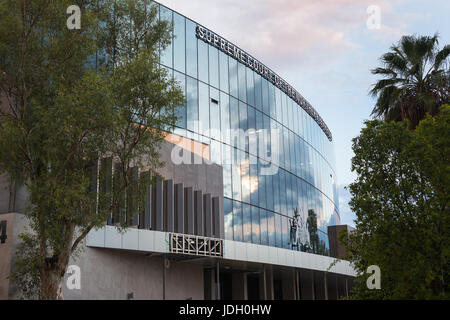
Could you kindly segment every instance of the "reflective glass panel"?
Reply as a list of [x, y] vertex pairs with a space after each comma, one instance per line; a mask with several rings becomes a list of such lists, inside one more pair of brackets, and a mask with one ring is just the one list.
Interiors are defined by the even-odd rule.
[[242, 63], [238, 63], [238, 75], [239, 95], [239, 99], [244, 102], [247, 102], [247, 92], [246, 73], [246, 68]]
[[208, 53], [208, 46], [205, 42], [201, 41], [198, 41], [198, 72], [199, 80], [204, 81], [202, 82], [208, 83], [209, 79], [209, 70], [208, 66], [209, 62]]
[[220, 51], [219, 54], [219, 64], [220, 84], [220, 90], [221, 90], [227, 93], [229, 92], [229, 76], [228, 78], [229, 73], [228, 60], [228, 56], [224, 53]]
[[196, 29], [196, 24], [193, 22], [187, 19], [186, 22], [186, 71], [188, 75], [197, 78], [197, 68], [198, 64], [197, 55], [197, 41], [195, 27]]
[[233, 201], [227, 198], [224, 198], [224, 223], [225, 239], [229, 240], [233, 240], [233, 219], [232, 215], [233, 211]]
[[242, 241], [243, 239], [243, 230], [242, 225], [243, 227], [242, 220], [242, 210], [241, 203], [237, 201], [233, 201], [233, 235], [234, 241]]
[[218, 56], [219, 58], [218, 52], [219, 52], [217, 48], [210, 46], [209, 47], [209, 81], [210, 85], [216, 88], [219, 88], [219, 65]]
[[174, 30], [173, 28], [174, 36], [173, 42], [174, 54], [174, 69], [183, 73], [187, 72], [185, 68], [186, 60], [186, 38], [185, 21], [184, 17], [174, 12]]
[[266, 210], [262, 209], [260, 209], [260, 224], [261, 244], [263, 245], [267, 245], [269, 244], [268, 229], [268, 219]]
[[199, 106], [198, 91], [198, 81], [190, 77], [187, 77], [187, 88], [186, 92], [187, 108], [187, 129], [198, 133], [198, 122], [199, 118], [198, 110]]
[[256, 207], [252, 206], [251, 209], [251, 217], [252, 221], [251, 228], [252, 235], [251, 239], [252, 243], [256, 244], [260, 244], [261, 243], [260, 224], [260, 217], [259, 213], [260, 209]]
[[199, 82], [199, 117], [200, 123], [198, 124], [202, 127], [199, 128], [200, 132], [199, 133], [203, 134], [205, 131], [209, 129], [209, 103], [210, 105], [209, 98], [209, 86], [201, 82]]
[[242, 205], [243, 223], [243, 241], [246, 242], [251, 243], [252, 241], [252, 228], [251, 210], [251, 206], [243, 203]]

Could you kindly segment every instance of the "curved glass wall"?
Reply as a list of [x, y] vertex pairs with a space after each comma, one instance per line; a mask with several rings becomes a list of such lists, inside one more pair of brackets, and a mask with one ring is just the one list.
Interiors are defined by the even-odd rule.
[[178, 109], [179, 117], [175, 133], [210, 145], [211, 161], [223, 165], [224, 193], [224, 222], [226, 239], [291, 249], [290, 225], [296, 208], [299, 214], [297, 233], [300, 250], [328, 255], [327, 226], [339, 224], [338, 204], [333, 146], [323, 131], [305, 110], [273, 84], [243, 64], [196, 37], [196, 23], [165, 7], [155, 3], [159, 8], [160, 18], [173, 22], [173, 42], [160, 54], [160, 62], [178, 81], [186, 96], [186, 104]]

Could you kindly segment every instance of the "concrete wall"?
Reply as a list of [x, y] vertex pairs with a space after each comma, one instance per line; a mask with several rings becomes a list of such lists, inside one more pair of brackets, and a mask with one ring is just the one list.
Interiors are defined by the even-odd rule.
[[[81, 289], [69, 290], [66, 284], [70, 276], [66, 274], [63, 286], [63, 296], [65, 300], [85, 299], [94, 300], [125, 300], [131, 292], [134, 300], [163, 299], [163, 258], [147, 256], [143, 254], [119, 250], [92, 248], [86, 247], [78, 258], [72, 260], [70, 264], [79, 266], [81, 279]], [[166, 268], [166, 287], [165, 291], [166, 299], [180, 300], [189, 299], [204, 299], [203, 276], [203, 267], [192, 263], [171, 261], [169, 268]]]
[[16, 261], [15, 254], [19, 241], [19, 235], [28, 227], [29, 223], [24, 214], [16, 213], [9, 213], [5, 214], [0, 214], [0, 221], [7, 220], [7, 238], [4, 244], [0, 244], [0, 299], [8, 299], [15, 298], [16, 294], [16, 289], [13, 282], [11, 281], [11, 273], [14, 269], [15, 259]]
[[8, 214], [0, 214], [0, 221], [6, 221], [7, 225], [6, 232], [7, 239], [6, 237], [5, 243], [0, 243], [0, 300], [8, 299], [10, 270], [11, 264], [11, 255], [13, 247], [13, 238], [14, 215], [12, 212]]

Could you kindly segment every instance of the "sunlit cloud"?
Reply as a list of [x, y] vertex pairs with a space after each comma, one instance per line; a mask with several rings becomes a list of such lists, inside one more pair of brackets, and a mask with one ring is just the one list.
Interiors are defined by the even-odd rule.
[[382, 22], [382, 29], [376, 32], [366, 33], [370, 37], [384, 37], [393, 38], [402, 33], [404, 26], [395, 19], [390, 2], [383, 0], [378, 1], [368, 0], [325, 0], [321, 1], [313, 0], [262, 0], [256, 1], [224, 0], [192, 0], [188, 1], [170, 0], [162, 0], [161, 3], [181, 13], [211, 29], [241, 47], [276, 71], [283, 73], [289, 71], [292, 78], [292, 72], [300, 72], [306, 68], [316, 68], [327, 64], [352, 49], [358, 48], [358, 44], [350, 39], [349, 34], [354, 31], [366, 29], [366, 21], [368, 17], [366, 10], [369, 5], [376, 5], [380, 7]]

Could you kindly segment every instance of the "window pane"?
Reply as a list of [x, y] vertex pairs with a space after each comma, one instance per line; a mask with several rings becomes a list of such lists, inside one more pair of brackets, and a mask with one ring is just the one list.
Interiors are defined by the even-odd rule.
[[258, 173], [257, 158], [254, 156], [250, 156], [250, 186], [251, 188], [250, 203], [257, 206], [259, 205], [258, 194], [259, 185], [258, 180]]
[[276, 114], [276, 120], [281, 123], [282, 121], [282, 117], [281, 100], [281, 92], [277, 87], [275, 90], [275, 96]]
[[229, 78], [230, 90], [230, 94], [235, 97], [238, 98], [238, 69], [237, 64], [238, 64], [236, 60], [230, 57], [229, 58]]
[[241, 156], [240, 171], [241, 175], [242, 191], [242, 201], [248, 203], [250, 203], [250, 176], [249, 157], [248, 153], [241, 151]]
[[[239, 128], [246, 132], [248, 128], [247, 115], [247, 105], [239, 100]], [[248, 151], [248, 137], [244, 135], [241, 135], [240, 140], [240, 147], [242, 151], [243, 150]]]
[[267, 209], [274, 211], [274, 202], [273, 193], [274, 195], [272, 181], [273, 176], [271, 175], [267, 175], [265, 176], [266, 188], [266, 194], [267, 198], [266, 203]]
[[254, 81], [255, 91], [255, 105], [258, 110], [262, 110], [263, 109], [262, 104], [262, 80], [261, 76], [255, 73]]
[[232, 97], [230, 99], [230, 117], [231, 135], [230, 140], [231, 138], [231, 145], [234, 147], [238, 147], [240, 143], [240, 141], [239, 143], [240, 137], [237, 133], [238, 133], [239, 125], [239, 105], [238, 100]]
[[233, 199], [237, 200], [241, 200], [241, 188], [240, 161], [238, 149], [234, 148], [232, 149], [233, 153], [232, 176], [233, 194]]
[[[175, 108], [175, 113], [177, 117], [176, 127], [177, 126], [186, 129], [186, 118], [187, 120], [186, 111], [186, 104]], [[183, 95], [186, 96], [186, 76], [183, 74], [176, 71], [175, 70], [174, 75], [174, 76], [176, 80], [181, 88], [183, 92]]]
[[178, 14], [174, 12], [174, 38], [173, 42], [174, 50], [174, 69], [183, 73], [185, 73], [185, 68], [186, 50], [185, 46], [186, 42], [185, 35], [186, 37], [185, 30], [185, 18]]
[[254, 90], [254, 77], [252, 69], [246, 68], [246, 73], [247, 73], [246, 77], [247, 81], [247, 94], [248, 104], [252, 105], [253, 106], [255, 105]]
[[204, 81], [202, 82], [208, 83], [209, 79], [208, 78], [209, 74], [208, 61], [208, 46], [205, 42], [201, 41], [198, 41], [198, 64], [199, 80]]
[[255, 109], [252, 107], [248, 106], [248, 112], [247, 116], [248, 118], [249, 148], [249, 153], [256, 156], [258, 153], [258, 149], [257, 151], [258, 145], [258, 136], [256, 130], [256, 118]]
[[218, 53], [218, 49], [214, 47], [210, 46], [209, 47], [209, 81], [210, 85], [216, 88], [219, 88], [219, 70]]
[[205, 84], [201, 82], [199, 82], [199, 117], [200, 123], [198, 124], [202, 127], [199, 128], [199, 133], [203, 134], [205, 131], [209, 129], [209, 90], [208, 85]]
[[267, 211], [266, 211], [268, 223], [268, 240], [269, 246], [275, 246], [275, 215], [273, 212]]
[[[161, 64], [162, 64], [168, 67], [172, 68], [172, 56], [173, 46], [172, 41], [161, 53], [160, 58]], [[167, 21], [171, 24], [173, 23], [173, 19], [172, 16], [173, 12], [170, 10], [162, 6], [160, 6], [160, 19], [166, 21]]]
[[281, 212], [280, 208], [281, 204], [280, 199], [279, 180], [280, 169], [278, 168], [277, 172], [273, 175], [272, 179], [273, 189], [273, 198], [274, 206], [273, 204], [274, 210], [275, 212], [279, 213]]
[[244, 102], [247, 102], [247, 92], [246, 73], [246, 68], [242, 63], [238, 63], [238, 73], [239, 93], [239, 99]]
[[220, 94], [220, 98], [221, 120], [221, 131], [223, 142], [230, 144], [230, 124], [229, 95], [222, 92]]
[[286, 191], [286, 203], [287, 201], [286, 208], [286, 212], [283, 213], [286, 215], [290, 215], [292, 203], [292, 197], [293, 199], [291, 184], [291, 174], [287, 172], [285, 173]]
[[256, 244], [260, 244], [261, 243], [260, 226], [260, 218], [259, 213], [260, 209], [252, 206], [251, 208], [251, 212], [252, 224], [251, 223], [252, 229], [251, 227], [252, 235], [252, 243]]
[[275, 119], [276, 117], [275, 97], [275, 86], [271, 83], [269, 83], [269, 102], [270, 116]]
[[251, 216], [250, 205], [246, 204], [242, 204], [243, 222], [243, 241], [246, 242], [252, 242], [252, 237], [251, 222], [252, 224]]
[[287, 210], [286, 205], [287, 201], [286, 196], [286, 187], [285, 172], [284, 170], [280, 170], [279, 180], [280, 184], [280, 201], [281, 203], [280, 208], [280, 212], [283, 214], [285, 214]]
[[198, 96], [198, 81], [190, 77], [187, 77], [187, 92], [186, 96], [187, 102], [187, 129], [196, 132], [198, 132], [198, 103], [199, 103]]
[[266, 192], [271, 192], [270, 190], [266, 190], [265, 175], [261, 175], [261, 166], [264, 166], [264, 163], [259, 159], [258, 184], [259, 202], [259, 206], [263, 208], [267, 208], [266, 201], [267, 197]]
[[261, 240], [261, 244], [263, 245], [267, 245], [269, 244], [268, 237], [268, 220], [267, 213], [265, 210], [261, 209], [259, 210], [260, 216], [260, 226]]
[[223, 174], [224, 192], [224, 196], [232, 198], [233, 194], [232, 193], [232, 179], [231, 174], [232, 176], [231, 164], [224, 164], [223, 167]]
[[242, 214], [241, 203], [237, 201], [233, 201], [233, 237], [234, 241], [241, 241], [243, 240], [242, 219]]
[[197, 67], [198, 63], [197, 58], [197, 44], [198, 40], [196, 37], [196, 30], [195, 32], [196, 24], [190, 20], [186, 20], [186, 61], [187, 59], [186, 68], [187, 74], [197, 79]]
[[228, 199], [229, 198], [224, 198], [224, 223], [225, 239], [229, 240], [233, 240], [233, 227], [232, 222], [233, 204], [232, 200]]
[[220, 107], [219, 109], [220, 97], [219, 90], [215, 89], [212, 87], [210, 87], [210, 114], [211, 138], [218, 140], [220, 140]]
[[289, 222], [288, 218], [283, 216], [281, 219], [282, 244], [282, 247], [286, 249], [288, 249], [292, 246], [289, 245], [290, 238], [289, 240]]
[[282, 237], [281, 230], [281, 217], [278, 213], [274, 215], [275, 219], [275, 246], [281, 248], [282, 246], [282, 240], [281, 235]]
[[268, 115], [270, 114], [269, 105], [269, 99], [268, 86], [268, 82], [264, 77], [262, 80], [262, 96], [263, 112]]
[[229, 92], [229, 77], [228, 79], [229, 72], [228, 61], [228, 57], [225, 53], [221, 52], [219, 52], [219, 64], [220, 84], [220, 90], [221, 90], [227, 93]]

